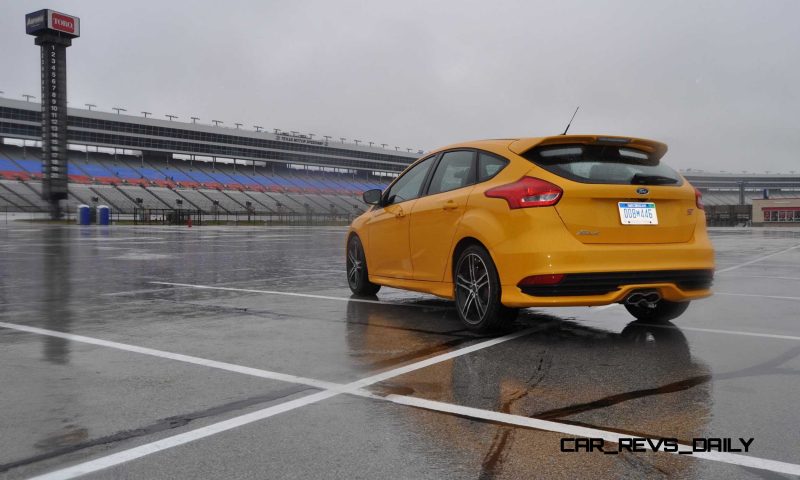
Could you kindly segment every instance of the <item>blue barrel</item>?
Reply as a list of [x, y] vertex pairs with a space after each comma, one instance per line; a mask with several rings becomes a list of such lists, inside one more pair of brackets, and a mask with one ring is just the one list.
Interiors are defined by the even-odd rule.
[[98, 225], [110, 225], [110, 208], [105, 205], [99, 205], [97, 208], [97, 219]]
[[77, 207], [77, 221], [79, 225], [89, 225], [91, 222], [91, 211], [89, 205], [82, 204]]

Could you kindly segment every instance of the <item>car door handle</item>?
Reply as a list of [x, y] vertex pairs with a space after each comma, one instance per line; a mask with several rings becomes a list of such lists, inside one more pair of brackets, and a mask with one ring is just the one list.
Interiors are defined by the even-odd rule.
[[452, 200], [447, 202], [442, 206], [443, 210], [454, 210], [458, 208], [458, 204]]

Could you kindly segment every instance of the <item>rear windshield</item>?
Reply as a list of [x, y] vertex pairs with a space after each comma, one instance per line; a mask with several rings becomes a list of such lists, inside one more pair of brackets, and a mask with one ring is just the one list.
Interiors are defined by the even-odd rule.
[[682, 185], [682, 180], [679, 174], [669, 167], [651, 158], [647, 152], [622, 146], [604, 145], [559, 145], [533, 149], [524, 154], [525, 158], [542, 168], [559, 176], [584, 183], [651, 185]]

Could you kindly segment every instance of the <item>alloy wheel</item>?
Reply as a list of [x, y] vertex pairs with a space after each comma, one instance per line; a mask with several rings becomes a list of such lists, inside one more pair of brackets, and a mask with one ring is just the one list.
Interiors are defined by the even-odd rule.
[[491, 288], [488, 268], [481, 257], [473, 252], [461, 258], [456, 273], [456, 302], [463, 319], [472, 324], [479, 324], [486, 314], [491, 296]]

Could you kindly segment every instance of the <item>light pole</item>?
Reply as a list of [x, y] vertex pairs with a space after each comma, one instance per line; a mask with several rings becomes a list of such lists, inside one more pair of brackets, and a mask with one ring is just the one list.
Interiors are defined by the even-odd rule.
[[278, 135], [280, 133], [280, 129], [276, 128], [273, 129], [275, 134]]
[[91, 111], [93, 107], [96, 108], [96, 105], [94, 104], [86, 103], [85, 106], [89, 109], [87, 110]]
[[357, 140], [355, 139], [353, 140], [356, 145], [357, 147], [361, 141], [362, 140]]
[[201, 119], [198, 117], [190, 117], [192, 121], [193, 124], [195, 124], [197, 120]]
[[22, 94], [22, 98], [23, 97], [25, 98], [27, 102], [30, 102], [31, 97], [32, 98], [36, 98], [35, 96], [26, 94]]
[[169, 121], [171, 121], [176, 118], [180, 118], [179, 117], [174, 115], [168, 114], [166, 114], [165, 117], [169, 118]]
[[395, 146], [396, 151], [399, 151], [399, 147], [397, 146]]
[[222, 123], [225, 123], [222, 121], [216, 120], [212, 120], [212, 122], [216, 125], [214, 126], [218, 126]]
[[241, 123], [235, 123], [236, 129], [239, 129], [240, 127], [240, 126], [244, 125]]
[[112, 110], [115, 110], [118, 115], [119, 115], [121, 111], [124, 112], [128, 111], [124, 108], [118, 107], [112, 107]]
[[316, 135], [314, 133], [310, 133], [308, 134], [311, 139], [314, 139], [312, 138]]
[[413, 150], [411, 148], [406, 148], [406, 149], [409, 153]]
[[295, 136], [300, 132], [295, 131], [291, 131], [289, 132], [293, 135], [291, 136]]
[[368, 142], [370, 147], [372, 147], [374, 143], [375, 142], [370, 141]]
[[346, 139], [345, 137], [340, 137], [341, 142], [344, 143]]
[[264, 130], [264, 127], [256, 125], [254, 125], [254, 129], [255, 128], [257, 132], [260, 132], [263, 128]]
[[386, 148], [386, 147], [388, 144], [383, 143], [381, 144], [382, 148]]
[[331, 138], [332, 140], [332, 137], [327, 135], [322, 136], [326, 139], [326, 144]]
[[143, 114], [144, 118], [148, 118], [148, 115], [152, 115], [152, 112], [142, 111], [140, 112]]

